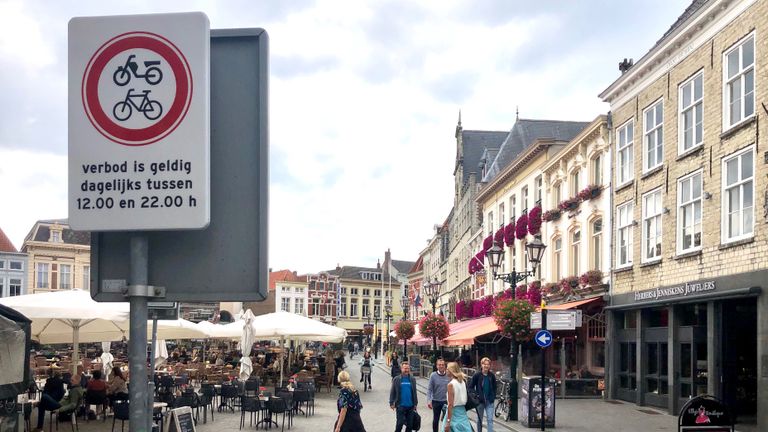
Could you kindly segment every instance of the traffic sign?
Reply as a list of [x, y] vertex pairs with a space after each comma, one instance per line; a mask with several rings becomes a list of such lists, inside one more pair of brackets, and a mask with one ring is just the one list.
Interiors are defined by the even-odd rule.
[[69, 221], [74, 229], [96, 231], [127, 230], [200, 229], [210, 222], [210, 90], [210, 34], [208, 18], [202, 13], [167, 14], [72, 18], [69, 23], [69, 104], [68, 108], [69, 174]]
[[545, 348], [549, 347], [552, 343], [553, 338], [551, 333], [547, 330], [539, 330], [535, 336], [535, 341], [541, 348]]
[[[573, 330], [577, 327], [581, 327], [578, 319], [579, 313], [573, 310], [548, 310], [547, 315], [547, 330]], [[535, 312], [531, 314], [530, 325], [532, 329], [541, 328], [541, 312]]]

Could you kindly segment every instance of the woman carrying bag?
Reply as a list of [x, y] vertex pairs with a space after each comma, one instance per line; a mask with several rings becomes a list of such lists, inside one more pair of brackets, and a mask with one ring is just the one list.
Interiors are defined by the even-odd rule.
[[360, 412], [363, 407], [358, 393], [351, 382], [348, 371], [341, 371], [337, 378], [340, 385], [341, 389], [337, 402], [338, 416], [334, 429], [335, 432], [366, 432], [360, 416]]
[[459, 366], [456, 362], [452, 362], [447, 365], [447, 374], [452, 378], [447, 387], [447, 396], [446, 411], [442, 423], [441, 431], [448, 432], [471, 432], [472, 430], [470, 422], [466, 412], [465, 406], [467, 402], [467, 384], [466, 377], [462, 372]]

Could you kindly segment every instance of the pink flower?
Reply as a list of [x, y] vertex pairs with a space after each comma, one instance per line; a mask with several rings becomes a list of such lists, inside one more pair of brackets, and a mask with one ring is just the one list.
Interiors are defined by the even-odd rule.
[[528, 219], [526, 214], [522, 214], [518, 219], [515, 224], [515, 232], [517, 240], [521, 240], [525, 238], [527, 234], [527, 225]]

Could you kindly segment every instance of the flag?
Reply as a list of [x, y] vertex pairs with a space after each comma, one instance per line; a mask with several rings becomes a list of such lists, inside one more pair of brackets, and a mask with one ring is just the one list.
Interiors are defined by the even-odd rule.
[[418, 308], [422, 306], [422, 302], [421, 299], [420, 294], [417, 293], [417, 295], [414, 301], [415, 306]]

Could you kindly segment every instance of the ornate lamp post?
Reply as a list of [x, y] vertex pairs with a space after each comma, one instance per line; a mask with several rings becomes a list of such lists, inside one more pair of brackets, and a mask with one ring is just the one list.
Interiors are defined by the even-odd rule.
[[380, 328], [378, 324], [380, 317], [380, 313], [378, 310], [374, 310], [374, 325], [375, 333], [374, 350], [373, 348], [374, 354], [374, 358], [376, 359], [378, 358], [378, 354], [380, 343], [380, 334], [379, 336]]
[[[436, 305], [439, 299], [442, 284], [435, 277], [431, 283], [428, 279], [424, 284], [424, 289], [430, 303], [432, 307], [432, 312], [434, 316], [436, 309]], [[433, 351], [437, 351], [436, 342], [436, 338], [437, 337], [433, 336]]]
[[[406, 321], [406, 318], [409, 312], [410, 300], [406, 292], [400, 299], [402, 311], [403, 311], [403, 315], [401, 321]], [[407, 340], [404, 340], [404, 347], [403, 352], [404, 358], [407, 354]]]
[[386, 336], [386, 349], [388, 350], [390, 346], [390, 323], [393, 316], [392, 315], [392, 306], [388, 299], [387, 301], [384, 308], [385, 312], [385, 317], [387, 321]]
[[[371, 325], [371, 318], [370, 311], [368, 315], [366, 318], [367, 322], [366, 327], [366, 329], [370, 329], [372, 330]], [[371, 334], [373, 333], [369, 333], [367, 332], [370, 330], [366, 330], [365, 333], [368, 333], [367, 335], [367, 342], [369, 348], [371, 345]]]
[[[533, 241], [526, 245], [526, 252], [531, 266], [531, 270], [527, 270], [517, 273], [513, 258], [513, 267], [511, 273], [497, 273], [504, 259], [504, 251], [496, 242], [486, 253], [487, 258], [493, 274], [493, 279], [502, 280], [512, 286], [513, 299], [516, 299], [516, 284], [529, 276], [534, 277], [537, 269], [546, 248], [538, 235]], [[518, 350], [518, 343], [513, 334], [511, 340], [510, 347], [511, 369], [510, 373], [509, 408], [507, 421], [511, 420], [515, 421], [518, 420], [518, 384], [517, 380]]]

